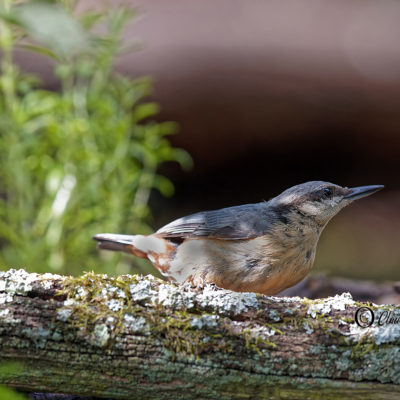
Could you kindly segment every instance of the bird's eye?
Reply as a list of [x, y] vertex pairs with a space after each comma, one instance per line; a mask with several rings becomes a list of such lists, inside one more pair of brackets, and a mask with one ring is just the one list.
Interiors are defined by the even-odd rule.
[[331, 188], [327, 187], [328, 188], [324, 188], [322, 194], [323, 192], [323, 196], [326, 197], [330, 197], [333, 193]]

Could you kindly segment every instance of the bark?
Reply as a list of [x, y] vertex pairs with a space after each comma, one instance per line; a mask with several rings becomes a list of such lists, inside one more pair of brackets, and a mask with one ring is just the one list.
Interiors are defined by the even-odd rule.
[[[24, 390], [63, 393], [119, 399], [259, 399], [360, 398], [398, 398], [400, 391], [400, 307], [356, 303], [348, 293], [329, 298], [314, 300], [295, 297], [271, 297], [247, 293], [234, 293], [209, 285], [199, 289], [167, 283], [152, 277], [129, 276], [111, 277], [89, 274], [76, 278], [45, 274], [29, 274], [22, 270], [0, 272], [0, 383]], [[370, 327], [360, 327], [355, 321], [355, 313], [361, 307], [369, 307], [364, 314], [359, 312], [360, 321], [369, 324], [368, 315], [372, 312], [375, 319]]]

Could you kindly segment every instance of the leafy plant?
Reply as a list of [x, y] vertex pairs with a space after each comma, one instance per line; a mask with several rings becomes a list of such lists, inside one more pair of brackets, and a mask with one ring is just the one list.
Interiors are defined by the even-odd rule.
[[[134, 9], [119, 7], [76, 15], [74, 1], [64, 1], [40, 3], [3, 0], [0, 10], [0, 48], [2, 53], [0, 85], [0, 263], [4, 266], [22, 266], [35, 271], [54, 270], [75, 275], [85, 269], [93, 269], [97, 272], [128, 272], [127, 263], [117, 254], [104, 254], [102, 261], [90, 236], [98, 232], [149, 233], [148, 220], [150, 216], [148, 201], [151, 190], [155, 188], [167, 196], [173, 194], [173, 184], [165, 177], [157, 174], [158, 165], [167, 161], [178, 161], [183, 167], [190, 167], [191, 159], [185, 151], [171, 147], [167, 136], [176, 132], [176, 124], [172, 122], [156, 122], [152, 119], [160, 111], [157, 104], [143, 101], [151, 91], [151, 81], [147, 78], [132, 79], [115, 72], [113, 67], [120, 52], [131, 46], [122, 40], [124, 29], [135, 15]], [[21, 72], [12, 58], [16, 49], [28, 49], [51, 57], [55, 75], [59, 80], [61, 88], [57, 91], [45, 90], [37, 77]]]
[[[14, 378], [18, 375], [22, 365], [15, 362], [9, 362], [0, 362], [0, 375], [3, 381], [9, 378]], [[0, 399], [5, 400], [28, 400], [28, 398], [25, 394], [19, 393], [13, 389], [2, 385], [0, 385]]]
[[0, 398], [3, 400], [28, 400], [27, 396], [24, 395], [17, 392], [10, 388], [4, 386], [0, 386]]

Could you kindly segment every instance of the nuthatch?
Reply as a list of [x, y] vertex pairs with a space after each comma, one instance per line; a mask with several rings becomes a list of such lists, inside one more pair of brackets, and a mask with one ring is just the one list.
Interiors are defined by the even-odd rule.
[[138, 235], [99, 234], [93, 237], [99, 242], [98, 247], [102, 249], [122, 251], [150, 260], [157, 269], [171, 280], [178, 282], [189, 281], [198, 286], [207, 283], [214, 283], [219, 287], [236, 291], [254, 292], [272, 295], [296, 284], [307, 275], [313, 264], [318, 240], [322, 231], [330, 219], [346, 206], [355, 200], [369, 195], [383, 188], [379, 185], [348, 188], [321, 181], [312, 181], [292, 187], [267, 202], [230, 207], [218, 210], [201, 212], [178, 219], [166, 225], [153, 234], [146, 236]]

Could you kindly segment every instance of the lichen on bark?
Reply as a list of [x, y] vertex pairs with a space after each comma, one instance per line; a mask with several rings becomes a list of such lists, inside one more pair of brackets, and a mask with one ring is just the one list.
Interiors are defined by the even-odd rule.
[[[23, 368], [11, 376], [0, 373], [0, 383], [31, 390], [45, 390], [75, 394], [122, 398], [140, 397], [145, 398], [279, 398], [289, 393], [296, 393], [296, 398], [307, 398], [313, 390], [323, 390], [327, 398], [351, 392], [353, 397], [374, 393], [400, 392], [399, 331], [397, 325], [360, 328], [354, 321], [355, 312], [359, 306], [347, 293], [326, 299], [281, 298], [227, 291], [210, 285], [200, 288], [168, 283], [150, 276], [125, 275], [114, 277], [89, 273], [77, 278], [52, 275], [29, 274], [22, 270], [10, 270], [0, 273], [0, 345], [2, 361], [23, 361]], [[398, 307], [385, 307], [398, 314]], [[368, 305], [378, 312], [378, 306]], [[86, 380], [83, 388], [82, 377]]]

